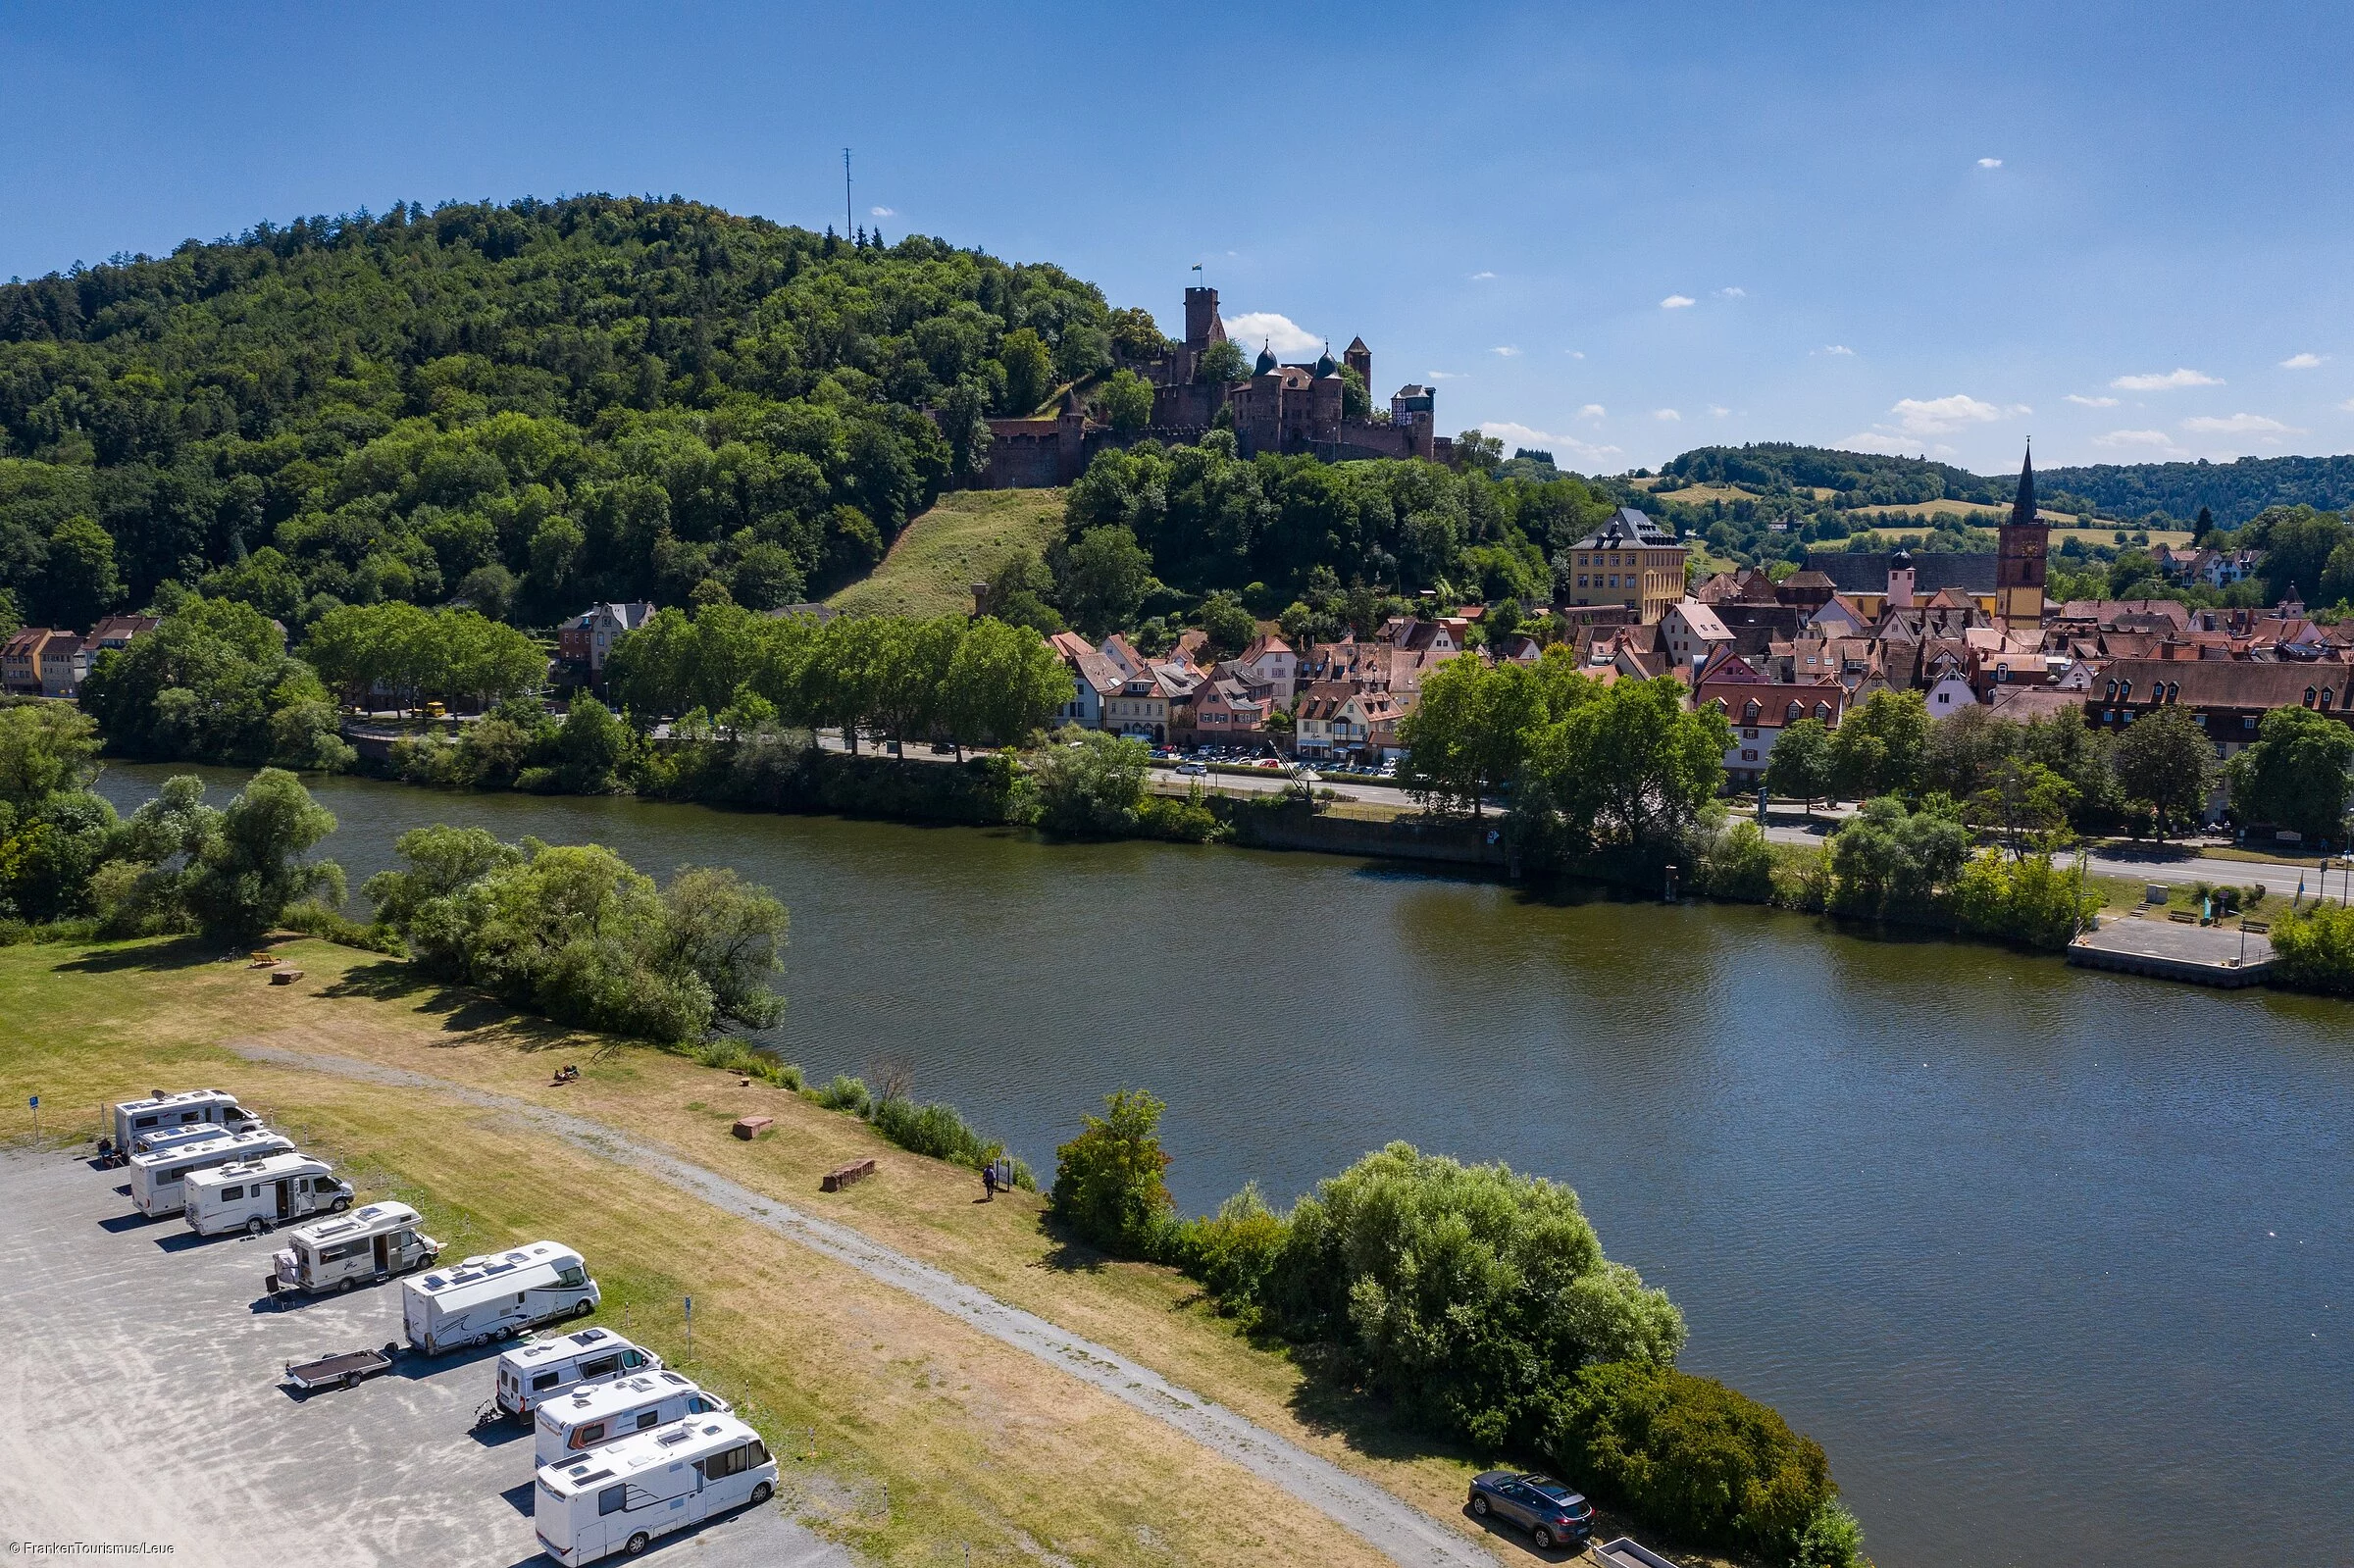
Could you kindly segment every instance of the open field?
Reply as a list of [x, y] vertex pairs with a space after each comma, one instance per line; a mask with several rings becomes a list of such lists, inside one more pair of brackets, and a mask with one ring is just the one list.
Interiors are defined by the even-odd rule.
[[[2076, 528], [2054, 526], [2050, 535], [2051, 546], [2055, 551], [2069, 538], [2076, 539], [2085, 546], [2104, 545], [2115, 546], [2119, 530], [2113, 527]], [[2187, 548], [2195, 542], [2195, 534], [2189, 531], [2147, 531], [2148, 546], [2166, 545], [2178, 548]], [[2124, 529], [2128, 536], [2145, 531], [2136, 526]]]
[[[364, 1192], [417, 1202], [434, 1234], [460, 1252], [548, 1234], [583, 1247], [606, 1289], [605, 1320], [674, 1358], [685, 1352], [678, 1299], [696, 1298], [693, 1374], [738, 1402], [783, 1455], [815, 1446], [817, 1461], [789, 1465], [788, 1504], [814, 1528], [876, 1561], [929, 1563], [972, 1542], [975, 1562], [1026, 1560], [1039, 1549], [1076, 1561], [1375, 1563], [1389, 1559], [1253, 1475], [1107, 1395], [763, 1227], [460, 1096], [459, 1086], [588, 1118], [767, 1196], [824, 1215], [1163, 1375], [1468, 1533], [1460, 1504], [1472, 1458], [1399, 1429], [1380, 1410], [1207, 1311], [1193, 1284], [1163, 1269], [1102, 1260], [1049, 1234], [1029, 1193], [983, 1205], [971, 1173], [893, 1149], [862, 1123], [682, 1058], [565, 1032], [411, 979], [403, 966], [307, 939], [281, 946], [310, 977], [288, 987], [174, 943], [0, 948], [0, 1090], [42, 1093], [45, 1136], [94, 1136], [99, 1104], [169, 1083], [232, 1087], [353, 1177]], [[442, 1081], [447, 1090], [351, 1080], [286, 1064], [304, 1057], [359, 1060]], [[879, 1179], [821, 1198], [817, 1175], [868, 1154], [883, 1162]], [[728, 1136], [733, 1118], [753, 1111], [777, 1118], [776, 1132], [748, 1144]], [[551, 1065], [579, 1062], [579, 1084], [549, 1087]]]
[[838, 592], [828, 603], [844, 612], [927, 617], [967, 612], [972, 604], [971, 583], [987, 580], [1020, 549], [1043, 553], [1062, 528], [1063, 491], [1059, 489], [958, 490], [942, 496], [933, 508], [908, 523], [872, 576]]

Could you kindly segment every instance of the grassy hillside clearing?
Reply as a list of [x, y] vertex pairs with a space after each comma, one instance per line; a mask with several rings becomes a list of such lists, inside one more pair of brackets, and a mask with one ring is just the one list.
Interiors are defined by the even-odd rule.
[[971, 583], [987, 581], [1020, 549], [1042, 554], [1063, 527], [1063, 491], [1057, 488], [952, 491], [907, 525], [874, 574], [835, 594], [828, 603], [847, 613], [933, 616], [967, 612], [972, 604]]
[[[1452, 1522], [1474, 1459], [1399, 1429], [1377, 1408], [1248, 1340], [1171, 1270], [1104, 1260], [1045, 1231], [1038, 1197], [1020, 1192], [983, 1205], [972, 1173], [898, 1151], [858, 1121], [680, 1057], [561, 1030], [413, 978], [404, 966], [321, 942], [296, 939], [278, 948], [309, 978], [278, 988], [241, 964], [211, 962], [182, 942], [0, 948], [0, 1093], [42, 1095], [44, 1136], [94, 1138], [101, 1104], [161, 1085], [227, 1087], [354, 1175], [364, 1193], [418, 1203], [434, 1233], [462, 1253], [549, 1234], [583, 1248], [608, 1291], [603, 1315], [668, 1355], [684, 1350], [678, 1298], [697, 1296], [694, 1375], [743, 1404], [781, 1453], [817, 1452], [788, 1465], [788, 1499], [819, 1525], [882, 1562], [929, 1565], [974, 1544], [974, 1562], [1071, 1562], [1370, 1564], [1387, 1560], [1276, 1491], [1105, 1395], [774, 1234], [445, 1093], [366, 1084], [246, 1060], [225, 1041], [379, 1062], [608, 1122], [766, 1194], [829, 1216], [1131, 1357]], [[817, 1177], [837, 1164], [872, 1155], [882, 1175], [840, 1194], [819, 1195]], [[776, 1131], [749, 1144], [729, 1136], [734, 1118], [772, 1115]], [[579, 1084], [549, 1087], [553, 1065], [581, 1065]]]

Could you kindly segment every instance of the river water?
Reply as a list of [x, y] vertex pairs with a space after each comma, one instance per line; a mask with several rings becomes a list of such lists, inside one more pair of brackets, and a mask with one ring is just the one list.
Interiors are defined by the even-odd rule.
[[[2230, 995], [2084, 971], [1985, 946], [1869, 938], [1802, 917], [1738, 906], [1535, 899], [1508, 886], [1336, 858], [1146, 844], [1049, 845], [1016, 833], [746, 815], [631, 801], [440, 794], [352, 779], [313, 784], [342, 825], [327, 847], [359, 882], [387, 863], [398, 832], [435, 821], [609, 845], [655, 876], [692, 862], [732, 865], [790, 905], [786, 1020], [767, 1042], [818, 1078], [895, 1059], [1047, 1174], [1054, 1146], [1109, 1088], [1142, 1085], [1164, 1098], [1173, 1190], [1200, 1211], [1253, 1178], [1281, 1202], [1389, 1138], [1557, 1178], [1576, 1187], [1610, 1252], [1672, 1293], [1692, 1329], [1684, 1365], [1768, 1400], [1823, 1444], [1883, 1566], [2354, 1562], [2354, 1006], [2259, 992]], [[99, 787], [128, 813], [167, 769], [115, 767]], [[208, 771], [220, 803], [238, 776]]]

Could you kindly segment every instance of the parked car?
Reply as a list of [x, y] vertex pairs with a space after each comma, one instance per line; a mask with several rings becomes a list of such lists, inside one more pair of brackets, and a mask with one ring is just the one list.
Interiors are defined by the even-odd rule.
[[1480, 1519], [1499, 1517], [1528, 1530], [1538, 1548], [1548, 1550], [1558, 1545], [1589, 1539], [1595, 1512], [1584, 1496], [1559, 1482], [1543, 1475], [1493, 1471], [1480, 1474], [1469, 1485], [1469, 1507]]
[[1198, 761], [1188, 761], [1178, 765], [1175, 772], [1184, 776], [1205, 776], [1208, 772], [1207, 765]]

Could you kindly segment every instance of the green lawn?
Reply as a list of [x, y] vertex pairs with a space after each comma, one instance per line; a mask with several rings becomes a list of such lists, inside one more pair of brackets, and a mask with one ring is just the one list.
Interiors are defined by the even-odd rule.
[[986, 581], [1019, 549], [1042, 554], [1062, 529], [1064, 492], [1059, 489], [1009, 489], [950, 492], [903, 530], [881, 565], [870, 577], [838, 592], [827, 602], [848, 613], [932, 617], [970, 611], [972, 582]]

